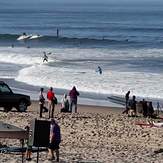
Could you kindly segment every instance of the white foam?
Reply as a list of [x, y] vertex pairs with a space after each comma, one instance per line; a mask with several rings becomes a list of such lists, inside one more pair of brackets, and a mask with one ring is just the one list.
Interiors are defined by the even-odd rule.
[[57, 58], [59, 60], [70, 60], [68, 59], [76, 60], [80, 60], [85, 59], [83, 60], [90, 59], [96, 59], [98, 63], [98, 59], [106, 60], [110, 60], [115, 59], [119, 59], [128, 60], [132, 58], [140, 58], [140, 59], [145, 57], [148, 58], [157, 58], [162, 56], [163, 50], [163, 49], [139, 49], [141, 50], [127, 49], [128, 50], [121, 49], [119, 50], [94, 48], [94, 49], [64, 48], [65, 49], [59, 48], [29, 48], [29, 49], [25, 47], [18, 47], [10, 48], [12, 47], [5, 48], [7, 47], [1, 47], [0, 50], [0, 62], [10, 63], [21, 64], [27, 64], [31, 65], [33, 64], [42, 63], [43, 51], [50, 52], [52, 52], [52, 55], [49, 55], [49, 61], [53, 61]]
[[[137, 96], [156, 98], [163, 98], [163, 89], [162, 85], [163, 81], [163, 74], [160, 70], [160, 73], [142, 72], [143, 68], [139, 73], [136, 66], [136, 68], [129, 69], [130, 63], [126, 62], [126, 64], [120, 65], [111, 65], [111, 60], [136, 60], [144, 58], [161, 58], [163, 51], [163, 49], [142, 49], [138, 50], [130, 49], [125, 50], [125, 49], [116, 50], [95, 48], [93, 49], [71, 48], [57, 48], [53, 49], [33, 48], [29, 48], [29, 49], [21, 47], [22, 48], [0, 48], [0, 62], [13, 63], [17, 65], [24, 64], [25, 66], [19, 72], [15, 79], [29, 84], [40, 86], [52, 86], [56, 88], [70, 89], [75, 84], [80, 91], [108, 94], [124, 94], [126, 91], [131, 90], [131, 92]], [[54, 53], [56, 55], [49, 55], [49, 58], [52, 64], [42, 64], [42, 59], [43, 51], [50, 52]], [[104, 62], [107, 66], [104, 70], [102, 75], [97, 74], [95, 71], [96, 66]], [[1, 74], [5, 72], [0, 72], [0, 76], [2, 76]], [[56, 63], [52, 62], [56, 61]]]
[[[25, 47], [21, 47], [17, 48], [18, 47], [12, 48], [8, 48], [4, 47], [6, 48], [0, 48], [0, 62], [6, 63], [10, 63], [20, 65], [29, 65], [38, 64], [42, 64], [43, 50], [44, 49], [39, 49], [29, 48], [29, 49]], [[52, 57], [51, 59], [50, 57], [49, 61], [53, 61]]]
[[95, 71], [88, 69], [85, 70], [86, 73], [83, 73], [83, 70], [62, 68], [45, 66], [46, 65], [34, 65], [34, 66], [27, 68], [24, 69], [19, 72], [19, 76], [15, 80], [26, 82], [33, 85], [48, 86], [52, 86], [56, 88], [70, 89], [75, 84], [80, 91], [107, 94], [124, 94], [127, 90], [131, 90], [132, 94], [134, 94], [138, 96], [159, 98], [163, 97], [162, 82], [163, 84], [163, 75], [152, 73], [130, 72], [106, 71], [101, 75], [97, 74]]

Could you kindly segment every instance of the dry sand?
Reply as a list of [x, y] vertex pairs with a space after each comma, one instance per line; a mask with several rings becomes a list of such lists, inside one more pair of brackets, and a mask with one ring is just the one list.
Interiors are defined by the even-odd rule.
[[[133, 118], [121, 114], [122, 109], [112, 108], [106, 107], [84, 106], [82, 105], [78, 106], [79, 110], [79, 113], [66, 113], [68, 114], [59, 113], [59, 109], [60, 105], [58, 105], [55, 111], [55, 117], [59, 124], [61, 128], [62, 137], [62, 141], [60, 147], [60, 162], [67, 163], [78, 163], [82, 162], [89, 163], [103, 162], [110, 163], [140, 163], [144, 162], [155, 163], [163, 162], [163, 153], [161, 153], [161, 149], [163, 149], [163, 129], [159, 128], [142, 128], [139, 126], [135, 125], [135, 122], [145, 122], [149, 120], [141, 117]], [[14, 111], [7, 113], [0, 111], [0, 120], [14, 125], [18, 127], [24, 128], [33, 119], [39, 117], [39, 109], [38, 103], [33, 101], [31, 106], [29, 108], [28, 112], [24, 113], [19, 113]], [[21, 154], [10, 153], [12, 154], [0, 154], [0, 162], [21, 162]], [[0, 139], [0, 143], [4, 145], [11, 146], [20, 146], [20, 142], [18, 140], [6, 139]], [[47, 162], [47, 152], [41, 152], [39, 162]], [[32, 162], [36, 162], [36, 153], [33, 153], [32, 158]], [[44, 113], [44, 119], [48, 117], [48, 113]], [[155, 153], [156, 150], [159, 153]]]

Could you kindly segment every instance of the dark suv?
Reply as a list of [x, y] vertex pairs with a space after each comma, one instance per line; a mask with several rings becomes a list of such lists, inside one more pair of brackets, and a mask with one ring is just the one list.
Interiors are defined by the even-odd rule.
[[7, 84], [2, 81], [0, 81], [0, 107], [4, 107], [4, 111], [8, 112], [9, 111], [14, 107], [20, 112], [22, 112], [26, 111], [28, 106], [30, 106], [31, 102], [30, 101], [30, 96], [25, 95], [21, 94], [16, 94], [12, 92], [12, 91]]

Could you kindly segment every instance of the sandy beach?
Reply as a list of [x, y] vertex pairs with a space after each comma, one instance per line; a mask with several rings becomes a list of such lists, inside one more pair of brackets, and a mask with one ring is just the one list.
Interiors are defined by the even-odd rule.
[[[20, 139], [8, 139], [9, 135], [6, 130], [11, 129], [9, 125], [2, 124], [7, 123], [21, 129], [21, 133], [27, 137], [27, 133], [23, 129], [35, 119], [48, 120], [48, 113], [43, 113], [43, 117], [39, 119], [39, 104], [41, 88], [44, 88], [44, 96], [47, 101], [48, 88], [53, 87], [55, 95], [59, 103], [63, 101], [64, 94], [71, 96], [70, 90], [75, 86], [79, 94], [75, 92], [74, 101], [78, 95], [78, 113], [60, 113], [61, 103], [55, 107], [54, 117], [61, 129], [60, 160], [61, 163], [163, 163], [163, 48], [163, 23], [162, 19], [163, 11], [163, 0], [139, 0], [135, 1], [125, 0], [113, 1], [115, 0], [42, 0], [0, 0], [0, 82], [3, 81], [10, 87], [12, 91], [0, 84], [0, 103], [4, 103], [6, 110], [10, 108], [9, 100], [5, 101], [5, 97], [11, 93], [29, 95], [32, 103], [28, 108], [26, 112], [17, 112], [15, 108], [11, 112], [6, 112], [0, 107], [0, 163], [22, 163], [22, 153], [1, 151], [2, 147], [11, 149], [21, 147]], [[140, 112], [142, 106], [144, 116], [156, 117], [154, 118], [145, 118], [141, 115], [133, 117], [128, 117], [135, 113], [130, 109], [130, 115], [122, 114], [124, 106], [128, 104], [135, 111]], [[39, 163], [51, 163], [48, 159], [48, 150], [40, 151]], [[36, 151], [32, 153], [31, 163], [37, 163], [37, 153]], [[19, 108], [24, 105], [22, 97], [19, 101]], [[161, 112], [158, 118], [157, 113], [153, 115], [153, 109]], [[157, 122], [161, 122], [160, 127], [156, 126]], [[14, 137], [18, 135], [14, 128]], [[129, 97], [125, 94], [130, 91]], [[150, 105], [147, 107], [145, 100]], [[137, 101], [129, 101], [134, 98]], [[27, 162], [25, 156], [23, 162]], [[48, 133], [47, 144], [48, 144], [49, 133]], [[1, 138], [5, 135], [7, 138]]]
[[[134, 123], [139, 122], [147, 122], [148, 120], [141, 117], [134, 118], [128, 117], [125, 115], [121, 114], [122, 110], [121, 108], [100, 107], [79, 105], [78, 108], [78, 113], [60, 113], [60, 104], [58, 104], [55, 110], [55, 118], [60, 126], [62, 135], [62, 141], [60, 147], [60, 162], [67, 163], [76, 162], [85, 162], [89, 163], [104, 162], [108, 163], [111, 162], [115, 163], [132, 162], [138, 163], [145, 162], [163, 162], [163, 157], [161, 151], [163, 147], [162, 136], [163, 138], [163, 130], [160, 128], [144, 128], [139, 126]], [[38, 102], [32, 100], [32, 105], [28, 109], [27, 113], [21, 113], [13, 111], [8, 113], [0, 111], [0, 120], [7, 123], [12, 124], [18, 127], [23, 128], [28, 124], [29, 124], [32, 119], [37, 118], [39, 119], [39, 107]], [[21, 162], [21, 154], [15, 153], [6, 154], [0, 153], [0, 162]], [[5, 139], [0, 139], [0, 143], [11, 147], [14, 146], [20, 146], [19, 140]], [[40, 155], [39, 162], [49, 162], [47, 159], [47, 152], [41, 152]], [[32, 161], [36, 163], [36, 153], [32, 153]], [[47, 119], [48, 115], [47, 113], [44, 113], [42, 119]]]

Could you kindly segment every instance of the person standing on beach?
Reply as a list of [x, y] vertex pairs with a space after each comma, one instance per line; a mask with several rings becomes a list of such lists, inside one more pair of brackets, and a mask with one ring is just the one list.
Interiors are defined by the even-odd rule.
[[124, 115], [124, 113], [128, 114], [129, 106], [129, 97], [130, 91], [128, 91], [125, 96], [125, 104], [126, 108], [123, 112]]
[[126, 107], [126, 109], [129, 101], [129, 99], [130, 91], [128, 91], [125, 96]]
[[160, 109], [160, 105], [158, 101], [157, 103], [157, 115], [159, 116]]
[[147, 117], [147, 112], [148, 114], [147, 109], [148, 111], [147, 105], [147, 101], [144, 99], [143, 98], [142, 104], [143, 112], [142, 112], [144, 117]]
[[77, 113], [77, 97], [80, 95], [78, 91], [77, 91], [75, 86], [73, 86], [72, 91], [71, 89], [69, 93], [70, 99], [70, 112], [72, 112], [72, 108], [74, 105], [75, 109], [75, 113]]
[[154, 114], [154, 110], [151, 100], [148, 105], [148, 117], [151, 118], [155, 115], [152, 114]]
[[131, 106], [130, 111], [129, 117], [130, 116], [137, 116], [136, 103], [136, 97], [135, 94], [130, 102], [130, 108]]
[[50, 131], [50, 140], [49, 144], [48, 151], [49, 160], [55, 160], [54, 154], [54, 150], [56, 153], [56, 161], [59, 162], [59, 145], [61, 141], [61, 134], [59, 125], [58, 125], [54, 119], [51, 120]]
[[51, 86], [47, 94], [48, 104], [49, 114], [49, 118], [53, 118], [54, 117], [54, 113], [55, 103], [54, 105], [55, 92], [54, 94], [53, 89]]
[[40, 110], [40, 118], [42, 118], [43, 108], [44, 110], [45, 99], [43, 94], [44, 88], [40, 88], [39, 100]]

